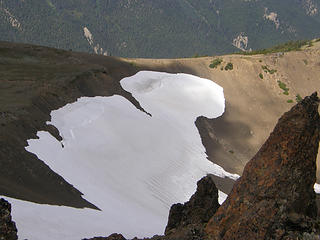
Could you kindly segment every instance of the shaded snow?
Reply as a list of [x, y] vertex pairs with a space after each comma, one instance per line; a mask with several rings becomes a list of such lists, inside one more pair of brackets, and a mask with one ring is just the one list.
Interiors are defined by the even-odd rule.
[[[27, 150], [35, 154], [56, 172], [83, 193], [85, 198], [103, 211], [35, 204], [9, 198], [13, 205], [13, 220], [17, 223], [19, 238], [24, 239], [57, 239], [78, 240], [85, 237], [106, 236], [115, 232], [123, 233], [126, 238], [153, 236], [155, 234], [163, 234], [167, 221], [170, 206], [175, 203], [187, 201], [195, 191], [197, 181], [208, 173], [222, 177], [226, 176], [235, 179], [239, 176], [225, 171], [219, 166], [208, 161], [197, 129], [194, 123], [197, 117], [201, 115], [211, 118], [216, 118], [224, 112], [225, 102], [222, 88], [209, 80], [185, 74], [173, 74], [143, 71], [120, 81], [123, 88], [131, 93], [151, 116], [139, 110], [126, 99], [121, 96], [82, 98], [51, 113], [51, 123], [58, 128], [63, 139], [63, 145], [47, 132], [41, 131], [37, 133], [39, 139], [28, 140]], [[219, 203], [227, 196], [219, 191]]]

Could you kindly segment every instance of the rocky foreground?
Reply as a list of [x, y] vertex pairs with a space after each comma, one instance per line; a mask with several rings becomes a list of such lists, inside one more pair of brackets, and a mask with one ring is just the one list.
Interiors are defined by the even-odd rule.
[[[316, 160], [320, 137], [320, 119], [318, 111], [319, 99], [315, 93], [303, 100], [282, 116], [268, 139], [258, 152], [245, 167], [242, 177], [236, 182], [226, 201], [220, 207], [218, 203], [218, 191], [211, 176], [207, 176], [199, 181], [196, 192], [186, 204], [174, 204], [170, 211], [167, 228], [164, 236], [155, 236], [151, 239], [167, 240], [184, 239], [189, 240], [205, 239], [209, 240], [246, 239], [320, 239], [320, 223], [317, 213], [316, 197], [313, 187], [316, 180]], [[9, 204], [1, 199], [0, 212], [0, 239], [15, 239], [16, 233], [14, 225], [11, 221]], [[101, 237], [91, 238], [97, 240], [121, 240], [126, 239], [120, 234], [114, 234], [105, 238]]]

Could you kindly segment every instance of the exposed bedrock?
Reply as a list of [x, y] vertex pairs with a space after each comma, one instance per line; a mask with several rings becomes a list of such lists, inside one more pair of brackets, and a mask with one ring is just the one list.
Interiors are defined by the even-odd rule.
[[195, 194], [191, 197], [189, 201], [183, 204], [178, 203], [173, 205], [170, 210], [169, 214], [168, 223], [164, 234], [172, 239], [198, 239], [194, 237], [204, 237], [204, 232], [203, 230], [205, 225], [217, 210], [220, 205], [218, 202], [218, 191], [213, 180], [212, 175], [208, 175], [202, 178], [197, 184], [197, 189]]
[[12, 220], [11, 215], [11, 204], [2, 198], [0, 200], [0, 240], [16, 240], [18, 239], [17, 234], [17, 229], [15, 224]]
[[112, 234], [108, 237], [96, 237], [88, 239], [82, 239], [85, 240], [127, 240], [122, 236], [124, 235], [113, 233], [115, 234]]
[[242, 177], [237, 181], [227, 199], [210, 220], [205, 229], [209, 239], [239, 239], [315, 239], [320, 229], [317, 223], [317, 213], [316, 198], [313, 186], [316, 180], [316, 160], [320, 136], [319, 132], [320, 126], [320, 120], [318, 112], [319, 99], [315, 93], [307, 97], [280, 118], [274, 130], [258, 152], [245, 167]]

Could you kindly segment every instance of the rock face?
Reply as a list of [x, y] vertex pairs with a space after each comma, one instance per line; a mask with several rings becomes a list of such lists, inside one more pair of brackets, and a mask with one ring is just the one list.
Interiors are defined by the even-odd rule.
[[169, 239], [198, 239], [197, 237], [201, 238], [204, 234], [203, 230], [205, 225], [217, 210], [220, 206], [218, 202], [218, 190], [215, 185], [211, 174], [207, 176], [198, 181], [196, 193], [191, 197], [189, 201], [184, 204], [174, 204], [171, 208], [169, 214], [168, 223], [165, 231], [165, 235], [169, 237]]
[[2, 199], [0, 199], [0, 240], [16, 240], [18, 239], [17, 235], [17, 231], [15, 223], [12, 221], [11, 216], [11, 205], [6, 200]]
[[85, 240], [127, 240], [122, 236], [124, 235], [113, 233], [115, 234], [112, 234], [108, 237], [96, 237], [88, 239], [82, 239]]
[[320, 120], [318, 112], [319, 99], [316, 93], [306, 98], [282, 116], [268, 139], [258, 152], [246, 166], [242, 176], [235, 184], [227, 199], [210, 220], [205, 229], [209, 239], [219, 240], [224, 239], [303, 239], [318, 239], [311, 237], [319, 233], [320, 228], [316, 221], [317, 215], [317, 209], [313, 187], [316, 180], [316, 160], [320, 136]]

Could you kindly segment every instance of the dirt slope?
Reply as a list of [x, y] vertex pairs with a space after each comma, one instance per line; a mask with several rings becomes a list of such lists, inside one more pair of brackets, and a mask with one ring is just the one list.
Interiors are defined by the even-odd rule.
[[[211, 61], [217, 57], [210, 57], [202, 58], [153, 60], [147, 59], [133, 59], [127, 60], [142, 68], [174, 72], [184, 72], [194, 74], [214, 81], [224, 88], [226, 103], [226, 113], [220, 118], [212, 121], [208, 120], [198, 119], [199, 129], [210, 159], [230, 171], [234, 171], [240, 174], [245, 164], [258, 150], [267, 138], [274, 127], [278, 118], [296, 103], [296, 95], [300, 94], [302, 98], [316, 91], [320, 91], [320, 42], [316, 42], [313, 47], [306, 48], [301, 51], [263, 55], [230, 55], [218, 57], [224, 61], [216, 68], [209, 68]], [[278, 81], [285, 83], [289, 89], [289, 95], [284, 95]], [[221, 70], [221, 66], [225, 67], [228, 62], [233, 63], [233, 70]], [[261, 66], [266, 66], [270, 70], [277, 70], [273, 74], [264, 72]], [[320, 159], [318, 154], [317, 162], [319, 166]], [[316, 176], [320, 179], [319, 169]], [[258, 76], [263, 73], [263, 80]], [[288, 103], [287, 100], [293, 100], [293, 103]]]

